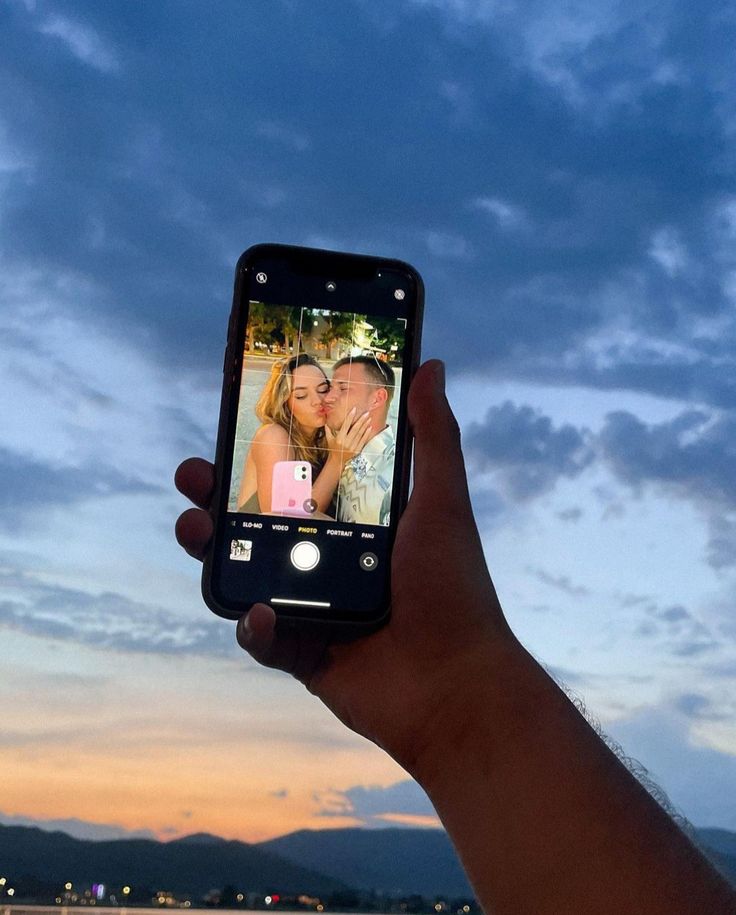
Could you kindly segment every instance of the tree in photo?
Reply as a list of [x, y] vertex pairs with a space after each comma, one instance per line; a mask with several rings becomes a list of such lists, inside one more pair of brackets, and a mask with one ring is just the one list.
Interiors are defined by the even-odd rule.
[[405, 340], [405, 324], [396, 318], [371, 316], [368, 320], [374, 328], [374, 344], [376, 348], [384, 351], [389, 361], [400, 363]]
[[272, 308], [260, 302], [250, 302], [247, 331], [247, 348], [252, 354], [256, 349], [256, 344], [267, 347], [271, 342], [271, 334], [277, 325]]
[[322, 314], [325, 328], [320, 336], [320, 340], [327, 348], [326, 358], [329, 360], [333, 359], [333, 347], [341, 341], [353, 342], [353, 328], [356, 321], [364, 320], [363, 316], [352, 315], [348, 313], [327, 312]]
[[297, 356], [300, 346], [299, 332], [300, 334], [302, 309], [297, 306], [277, 306], [273, 308], [275, 325], [274, 332], [283, 342], [286, 355], [289, 356], [293, 346], [293, 354]]

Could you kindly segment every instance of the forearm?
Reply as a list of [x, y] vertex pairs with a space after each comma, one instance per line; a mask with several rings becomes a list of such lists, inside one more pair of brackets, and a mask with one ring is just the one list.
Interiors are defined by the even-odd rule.
[[415, 776], [426, 790], [457, 849], [480, 902], [489, 913], [555, 913], [665, 913], [669, 915], [735, 912], [736, 895], [599, 737], [542, 668], [512, 639], [507, 644], [493, 647], [457, 683], [466, 712], [446, 709], [438, 720], [445, 736], [437, 735], [435, 751], [428, 750], [417, 760]]

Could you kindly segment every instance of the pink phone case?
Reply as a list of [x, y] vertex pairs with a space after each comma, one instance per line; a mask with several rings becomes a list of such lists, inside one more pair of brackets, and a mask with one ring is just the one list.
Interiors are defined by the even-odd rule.
[[312, 500], [312, 467], [307, 461], [281, 461], [274, 464], [272, 478], [271, 512], [296, 517], [310, 517], [315, 509]]

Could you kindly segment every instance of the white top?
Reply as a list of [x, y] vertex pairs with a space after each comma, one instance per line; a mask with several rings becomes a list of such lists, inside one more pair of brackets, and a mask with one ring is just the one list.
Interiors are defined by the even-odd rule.
[[345, 465], [339, 481], [337, 495], [337, 520], [343, 522], [352, 522], [388, 526], [390, 519], [390, 511], [396, 444], [391, 426], [387, 426], [368, 442], [360, 453]]

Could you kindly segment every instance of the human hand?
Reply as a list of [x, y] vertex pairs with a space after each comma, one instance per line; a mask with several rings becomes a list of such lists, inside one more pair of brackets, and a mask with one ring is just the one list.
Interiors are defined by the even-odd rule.
[[[414, 435], [414, 487], [407, 507], [400, 520], [392, 558], [391, 618], [382, 629], [347, 643], [336, 641], [334, 631], [278, 619], [270, 607], [257, 603], [237, 624], [237, 641], [258, 662], [294, 675], [350, 728], [378, 744], [413, 774], [436, 740], [443, 739], [450, 724], [455, 728], [475, 672], [488, 670], [489, 653], [516, 644], [505, 621], [488, 572], [470, 504], [458, 427], [444, 393], [444, 366], [432, 360], [419, 368], [409, 393], [409, 417]], [[200, 508], [184, 511], [177, 523], [177, 539], [190, 554], [202, 559], [212, 537], [212, 521], [207, 511], [214, 486], [214, 469], [208, 462], [195, 458], [184, 462], [176, 472], [176, 486]]]
[[360, 453], [365, 445], [373, 436], [370, 411], [357, 416], [357, 408], [353, 407], [346, 415], [340, 427], [334, 431], [325, 424], [325, 441], [330, 457], [337, 460], [341, 468]]

